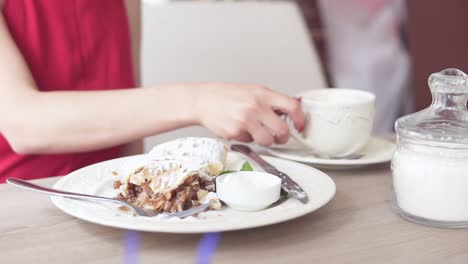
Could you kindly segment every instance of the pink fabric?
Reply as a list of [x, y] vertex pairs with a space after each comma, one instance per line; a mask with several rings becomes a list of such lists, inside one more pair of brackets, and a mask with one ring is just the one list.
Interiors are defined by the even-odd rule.
[[[135, 87], [132, 67], [131, 46], [125, 6], [122, 0], [6, 0], [2, 11], [8, 27], [12, 36], [28, 65], [38, 87], [42, 91], [75, 90], [105, 90]], [[24, 179], [31, 179], [62, 175], [87, 165], [101, 161], [118, 157], [120, 150], [119, 146], [92, 152], [82, 153], [50, 155], [19, 155], [14, 152], [4, 137], [0, 133], [0, 182], [4, 182], [7, 177], [16, 177]], [[73, 133], [73, 131], [63, 131], [63, 133]]]

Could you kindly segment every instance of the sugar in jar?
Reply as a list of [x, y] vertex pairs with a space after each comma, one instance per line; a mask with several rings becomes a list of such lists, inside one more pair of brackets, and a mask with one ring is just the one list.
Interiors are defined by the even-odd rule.
[[397, 134], [397, 149], [392, 160], [392, 171], [394, 198], [394, 208], [400, 215], [409, 220], [419, 223], [433, 226], [453, 228], [468, 227], [468, 111], [467, 107], [468, 95], [468, 76], [460, 70], [454, 69], [447, 69], [429, 76], [429, 84], [433, 99], [429, 107], [419, 112], [402, 117], [396, 121], [395, 127]]

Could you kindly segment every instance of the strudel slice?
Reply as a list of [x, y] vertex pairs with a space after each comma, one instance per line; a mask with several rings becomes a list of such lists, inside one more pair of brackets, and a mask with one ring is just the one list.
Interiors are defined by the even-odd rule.
[[210, 209], [218, 209], [222, 206], [214, 193], [215, 186], [210, 169], [203, 161], [198, 158], [185, 157], [177, 160], [160, 160], [152, 161], [147, 165], [139, 168], [132, 173], [128, 175], [121, 181], [116, 181], [113, 187], [119, 190], [118, 198], [125, 200], [137, 206], [161, 212], [176, 212], [189, 209], [198, 205], [204, 202], [210, 202]]

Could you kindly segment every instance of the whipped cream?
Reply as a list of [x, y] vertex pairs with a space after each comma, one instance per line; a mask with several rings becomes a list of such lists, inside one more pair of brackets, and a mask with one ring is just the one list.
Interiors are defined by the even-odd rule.
[[218, 198], [224, 202], [230, 207], [236, 210], [243, 211], [258, 211], [266, 208], [279, 199], [281, 188], [281, 179], [274, 175], [262, 172], [248, 171], [242, 171], [225, 174], [216, 178], [216, 187]]

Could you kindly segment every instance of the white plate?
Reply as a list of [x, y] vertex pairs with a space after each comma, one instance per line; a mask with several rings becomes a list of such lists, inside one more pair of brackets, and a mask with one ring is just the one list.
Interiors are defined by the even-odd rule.
[[[290, 199], [276, 206], [257, 212], [241, 212], [227, 208], [217, 211], [210, 211], [200, 214], [200, 218], [177, 219], [179, 218], [162, 219], [132, 216], [118, 210], [116, 205], [110, 204], [98, 204], [58, 197], [51, 197], [54, 204], [66, 213], [78, 218], [91, 222], [107, 226], [144, 231], [175, 233], [198, 233], [237, 230], [264, 226], [290, 220], [304, 215], [318, 209], [324, 205], [334, 196], [336, 189], [333, 180], [324, 173], [316, 169], [294, 162], [271, 157], [263, 157], [279, 169], [283, 171], [300, 184], [310, 197], [310, 201], [305, 205], [294, 199]], [[113, 170], [120, 174], [129, 172], [125, 165], [141, 163], [145, 159], [145, 155], [140, 155], [112, 160], [92, 165], [71, 173], [58, 181], [53, 188], [76, 192], [111, 197], [115, 196], [117, 192], [113, 189], [112, 184], [119, 177], [111, 175]], [[238, 169], [244, 160], [236, 154], [228, 153], [228, 168]]]
[[286, 144], [282, 146], [276, 146], [273, 148], [267, 148], [266, 151], [273, 155], [281, 158], [305, 163], [310, 164], [316, 167], [326, 169], [348, 169], [357, 168], [369, 165], [387, 162], [391, 160], [396, 147], [396, 145], [389, 139], [372, 137], [366, 147], [358, 153], [365, 155], [361, 158], [357, 159], [328, 159], [322, 158], [306, 153], [305, 148], [300, 144], [297, 141], [291, 140]]

